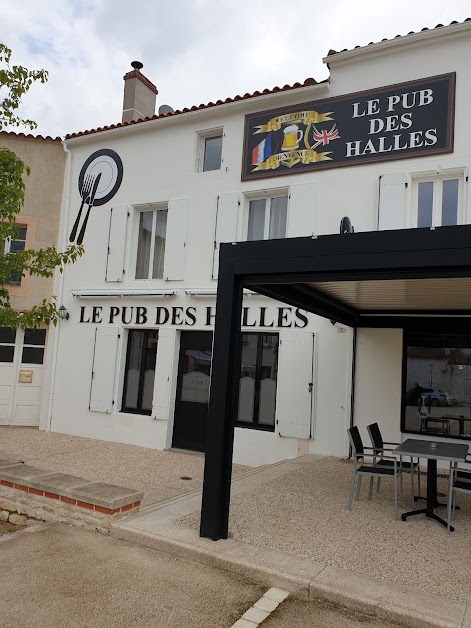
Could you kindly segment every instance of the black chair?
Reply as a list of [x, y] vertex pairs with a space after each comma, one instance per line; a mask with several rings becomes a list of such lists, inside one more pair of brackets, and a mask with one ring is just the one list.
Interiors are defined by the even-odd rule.
[[[374, 450], [378, 456], [376, 463], [381, 465], [392, 466], [392, 460], [384, 459], [384, 452], [391, 452], [394, 450], [390, 447], [386, 447], [386, 445], [392, 445], [397, 447], [400, 443], [384, 442], [382, 436], [378, 423], [374, 423], [367, 426], [367, 428]], [[405, 470], [410, 472], [411, 476], [412, 507], [415, 508], [414, 477], [414, 471], [417, 471], [418, 483], [418, 495], [420, 496], [421, 485], [420, 482], [420, 477], [419, 458], [416, 463], [411, 457], [411, 462], [403, 461], [401, 456], [399, 460], [402, 472]], [[380, 478], [377, 479], [377, 493], [380, 489]], [[403, 488], [402, 481], [402, 473], [401, 476], [401, 493]]]
[[[455, 464], [454, 466], [450, 465], [449, 488], [447, 510], [447, 532], [451, 532], [452, 522], [456, 505], [456, 493], [466, 493], [471, 494], [471, 468], [464, 469], [459, 467]], [[467, 463], [471, 464], [471, 456], [468, 455], [466, 461]]]
[[[354, 464], [353, 468], [348, 505], [348, 509], [351, 510], [355, 485], [355, 479], [358, 475], [356, 498], [358, 502], [361, 485], [361, 479], [364, 475], [370, 477], [370, 485], [368, 499], [372, 500], [373, 485], [374, 477], [379, 478], [388, 477], [394, 479], [394, 504], [395, 518], [398, 519], [398, 494], [397, 479], [401, 472], [399, 461], [396, 457], [390, 457], [383, 455], [382, 460], [391, 460], [391, 466], [376, 463], [377, 455], [372, 448], [364, 448], [359, 431], [357, 427], [353, 427], [347, 430], [350, 439]], [[372, 464], [365, 464], [365, 458], [372, 458]], [[371, 454], [365, 452], [365, 449], [372, 451]], [[401, 493], [401, 502], [402, 500], [402, 491]]]

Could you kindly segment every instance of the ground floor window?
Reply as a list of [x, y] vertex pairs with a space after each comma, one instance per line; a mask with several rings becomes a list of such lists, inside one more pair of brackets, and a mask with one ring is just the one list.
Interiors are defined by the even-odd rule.
[[274, 430], [275, 420], [275, 410], [278, 364], [278, 351], [279, 341], [278, 334], [242, 333], [241, 365], [239, 389], [239, 404], [237, 424], [241, 426], [269, 430]]
[[417, 335], [406, 336], [404, 412], [403, 417], [403, 430], [407, 432], [471, 439], [471, 337], [439, 335]]
[[122, 411], [127, 412], [150, 415], [152, 411], [155, 370], [158, 336], [157, 330], [129, 330], [122, 405]]

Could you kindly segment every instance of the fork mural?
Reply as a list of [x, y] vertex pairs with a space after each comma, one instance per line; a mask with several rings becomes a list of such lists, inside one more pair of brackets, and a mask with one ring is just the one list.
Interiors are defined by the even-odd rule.
[[[115, 196], [121, 184], [123, 176], [123, 167], [122, 160], [116, 152], [110, 149], [101, 149], [91, 154], [84, 163], [81, 169], [78, 180], [78, 188], [81, 199], [80, 206], [69, 236], [69, 241], [82, 244], [92, 208], [106, 204]], [[85, 213], [84, 206], [88, 206]]]

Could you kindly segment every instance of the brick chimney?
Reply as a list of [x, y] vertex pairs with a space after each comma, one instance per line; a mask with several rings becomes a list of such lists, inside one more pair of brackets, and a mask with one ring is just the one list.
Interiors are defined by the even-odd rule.
[[124, 75], [124, 92], [122, 122], [127, 122], [138, 119], [153, 116], [155, 112], [156, 96], [158, 93], [156, 86], [145, 76], [139, 71], [143, 68], [143, 64], [137, 61], [131, 63], [133, 70]]

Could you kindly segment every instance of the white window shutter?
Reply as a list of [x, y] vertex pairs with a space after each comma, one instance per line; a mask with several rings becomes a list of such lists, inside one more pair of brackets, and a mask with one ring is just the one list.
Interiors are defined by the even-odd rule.
[[379, 206], [378, 215], [378, 230], [388, 230], [403, 229], [405, 226], [405, 207], [407, 178], [407, 174], [388, 174], [380, 176]]
[[303, 331], [281, 332], [278, 361], [277, 393], [276, 402], [276, 430], [280, 436], [308, 439], [312, 436], [312, 428], [313, 392], [315, 388], [314, 375], [314, 334]]
[[235, 192], [234, 193], [222, 194], [218, 196], [217, 207], [215, 233], [212, 278], [218, 278], [219, 260], [219, 247], [221, 243], [234, 242], [237, 236], [237, 224], [239, 212], [239, 194]]
[[464, 198], [468, 197], [467, 198], [467, 207], [463, 213], [464, 217], [464, 224], [471, 224], [471, 166], [468, 166], [467, 176], [465, 177], [465, 181]]
[[98, 327], [95, 331], [95, 345], [94, 349], [89, 409], [96, 412], [111, 413], [113, 409], [115, 384], [115, 376], [119, 335], [117, 327]]
[[302, 184], [290, 186], [288, 214], [287, 237], [291, 238], [296, 237], [306, 237], [315, 234], [317, 203], [316, 186], [313, 184]]
[[155, 372], [153, 404], [152, 415], [156, 420], [168, 420], [170, 411], [171, 395], [172, 391], [170, 374], [173, 373], [175, 360], [178, 355], [178, 349], [176, 346], [176, 330], [162, 327], [158, 331], [158, 339]]
[[187, 198], [177, 200], [169, 201], [168, 206], [167, 228], [165, 248], [164, 273], [165, 280], [183, 280], [185, 276], [186, 256], [190, 202]]
[[111, 208], [107, 258], [105, 281], [114, 282], [120, 282], [123, 280], [124, 268], [124, 259], [127, 229], [127, 225], [129, 214], [129, 205], [116, 206]]

